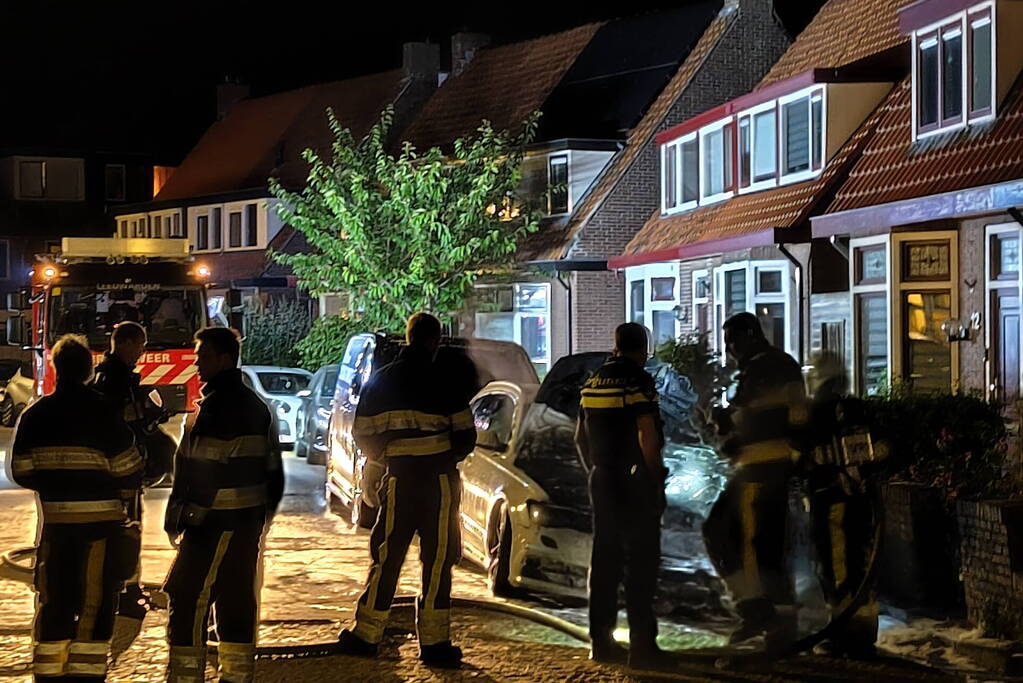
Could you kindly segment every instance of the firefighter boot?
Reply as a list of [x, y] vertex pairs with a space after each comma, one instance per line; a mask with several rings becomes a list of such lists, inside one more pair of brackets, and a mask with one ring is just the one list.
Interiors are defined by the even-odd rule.
[[462, 651], [458, 646], [454, 646], [450, 640], [430, 645], [421, 645], [419, 658], [427, 665], [442, 668], [459, 668], [462, 660]]
[[339, 635], [335, 652], [354, 656], [365, 657], [373, 657], [377, 656], [378, 650], [378, 645], [367, 641], [361, 638], [348, 629], [343, 629]]
[[645, 646], [634, 645], [629, 649], [628, 666], [633, 669], [650, 670], [668, 670], [676, 667], [676, 661], [666, 652], [660, 649], [654, 642]]
[[592, 639], [589, 658], [593, 661], [600, 663], [617, 664], [623, 664], [627, 663], [629, 656], [629, 650], [612, 639], [614, 638], [606, 638]]

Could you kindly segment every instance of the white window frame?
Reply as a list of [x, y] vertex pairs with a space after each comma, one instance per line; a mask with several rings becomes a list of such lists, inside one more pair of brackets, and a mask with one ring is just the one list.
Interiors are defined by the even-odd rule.
[[[198, 208], [194, 214], [191, 221], [190, 247], [193, 252], [203, 254], [224, 252], [224, 224], [223, 217], [225, 212], [224, 205], [210, 205]], [[207, 247], [203, 249], [198, 249], [198, 223], [200, 217], [206, 217], [208, 228], [208, 234]], [[221, 209], [221, 246], [215, 246], [213, 237], [215, 230], [213, 217], [216, 209]], [[242, 216], [243, 228], [242, 236], [244, 239], [244, 215]]]
[[[674, 314], [676, 309], [680, 305], [681, 283], [678, 260], [630, 267], [626, 269], [625, 306], [625, 319], [631, 321], [632, 293], [632, 282], [643, 281], [644, 310], [642, 323], [647, 330], [650, 350], [655, 350], [656, 344], [653, 321], [655, 312], [671, 311], [673, 318], [673, 338], [677, 340], [681, 331], [681, 323]], [[652, 279], [670, 278], [674, 280], [673, 298], [669, 300], [653, 301]]]
[[726, 200], [734, 196], [735, 175], [734, 160], [731, 162], [723, 157], [722, 162], [726, 165], [730, 163], [733, 165], [732, 173], [733, 177], [732, 189], [709, 195], [705, 194], [704, 164], [707, 157], [705, 151], [706, 137], [711, 134], [723, 129], [730, 124], [737, 123], [735, 116], [730, 116], [703, 127], [699, 129], [698, 160], [699, 188], [699, 205], [704, 206]]
[[[547, 188], [547, 215], [550, 217], [557, 217], [571, 214], [573, 209], [573, 199], [571, 190], [572, 186], [572, 159], [571, 150], [566, 150], [548, 154], [546, 160]], [[566, 177], [565, 190], [567, 202], [566, 203], [567, 208], [564, 212], [554, 213], [550, 211], [551, 207], [550, 186], [551, 188], [551, 162], [556, 157], [565, 157]]]
[[[704, 203], [700, 198], [686, 202], [683, 197], [684, 183], [683, 145], [692, 141], [697, 141], [697, 175], [698, 197], [702, 197], [702, 178], [700, 170], [700, 165], [702, 158], [698, 131], [694, 131], [662, 145], [661, 160], [661, 210], [663, 215], [671, 215], [690, 210]], [[666, 175], [664, 167], [667, 155], [666, 150], [670, 146], [676, 148], [675, 157], [675, 176], [676, 206], [671, 208], [666, 207], [665, 203], [666, 197], [666, 190], [665, 181]]]
[[[771, 100], [741, 112], [737, 115], [736, 120], [746, 117], [750, 117], [750, 185], [744, 188], [740, 187], [737, 191], [741, 194], [755, 192], [778, 186], [780, 174], [780, 144], [779, 137], [780, 115], [777, 100]], [[755, 170], [756, 130], [755, 119], [756, 115], [773, 110], [775, 114], [774, 138], [775, 160], [774, 158], [775, 173], [773, 177], [759, 181], [755, 181]]]
[[[776, 164], [779, 186], [803, 181], [819, 176], [826, 164], [827, 116], [827, 88], [822, 85], [818, 84], [779, 98], [776, 116], [776, 139], [777, 143]], [[784, 175], [785, 129], [783, 123], [783, 115], [782, 111], [784, 106], [804, 98], [807, 98], [809, 136], [808, 143], [808, 153], [809, 169]], [[822, 160], [820, 168], [813, 169], [813, 99], [815, 94], [820, 94], [822, 111], [821, 128], [821, 138]]]
[[[933, 23], [913, 31], [911, 44], [912, 48], [911, 63], [911, 123], [913, 141], [960, 130], [969, 126], [993, 120], [997, 115], [997, 87], [998, 57], [996, 3], [992, 0], [987, 0], [957, 12]], [[958, 22], [961, 35], [961, 99], [961, 121], [942, 127], [940, 123], [942, 118], [940, 97], [938, 104], [938, 127], [924, 132], [919, 132], [918, 108], [919, 94], [918, 75], [918, 59], [922, 35], [934, 33], [939, 47], [939, 83], [942, 75], [940, 64], [940, 47], [943, 35], [942, 30]], [[973, 23], [970, 16], [986, 10], [990, 12], [991, 34], [991, 112], [974, 118], [970, 116], [970, 92], [971, 85], [969, 68], [972, 60], [969, 54], [971, 43], [969, 36]], [[931, 37], [924, 39], [929, 41]]]
[[[268, 203], [264, 200], [246, 200], [222, 204], [222, 249], [213, 251], [233, 252], [250, 251], [258, 249], [265, 249], [267, 240], [266, 232], [260, 228], [260, 216], [262, 211], [268, 215]], [[246, 245], [245, 240], [247, 232], [247, 212], [246, 207], [253, 204], [255, 208], [254, 216], [256, 221], [256, 243], [252, 245]], [[241, 214], [240, 246], [230, 246], [230, 214], [236, 212]]]
[[[756, 305], [761, 304], [782, 304], [784, 308], [785, 345], [784, 350], [790, 354], [794, 353], [794, 338], [793, 320], [792, 281], [791, 264], [786, 260], [760, 259], [724, 263], [713, 270], [713, 312], [715, 349], [724, 351], [724, 344], [722, 326], [728, 316], [725, 311], [726, 300], [724, 286], [726, 273], [740, 271], [745, 273], [746, 286], [745, 290], [746, 300], [744, 310], [756, 314]], [[782, 291], [778, 293], [760, 293], [758, 273], [762, 270], [776, 270], [782, 273]], [[722, 353], [722, 363], [728, 361]]]
[[[985, 302], [984, 307], [986, 356], [988, 360], [985, 364], [985, 396], [989, 399], [994, 398], [994, 375], [993, 370], [994, 362], [991, 356], [993, 335], [992, 324], [992, 293], [997, 290], [1015, 289], [1023, 308], [1023, 230], [1018, 223], [1011, 222], [985, 226], [984, 245]], [[995, 280], [992, 276], [993, 263], [990, 246], [992, 237], [1006, 234], [1015, 234], [1019, 240], [1021, 251], [1021, 262], [1016, 280]], [[1023, 349], [1020, 349], [1020, 386], [1023, 393]], [[1020, 342], [1023, 344], [1023, 335]]]
[[[859, 383], [861, 368], [860, 338], [861, 324], [857, 302], [857, 295], [883, 293], [885, 297], [886, 321], [886, 363], [889, 386], [892, 380], [893, 335], [892, 324], [893, 313], [892, 304], [892, 283], [893, 279], [892, 250], [888, 234], [862, 238], [851, 238], [849, 246], [849, 257], [848, 261], [850, 290], [849, 307], [853, 330], [852, 357], [853, 378], [852, 382], [856, 395], [861, 395], [865, 389]], [[856, 284], [856, 253], [858, 249], [872, 247], [882, 245], [885, 250], [885, 283]]]
[[[517, 344], [522, 345], [521, 327], [521, 320], [525, 318], [545, 317], [547, 326], [546, 354], [541, 358], [530, 357], [530, 363], [546, 365], [546, 370], [551, 369], [552, 359], [553, 329], [551, 291], [551, 282], [537, 282], [524, 281], [506, 284], [486, 284], [476, 285], [476, 289], [487, 289], [512, 287], [513, 311], [487, 312], [476, 312], [474, 316], [477, 330], [480, 326], [479, 321], [483, 318], [490, 316], [512, 316], [512, 341]], [[523, 286], [539, 286], [545, 288], [546, 292], [547, 309], [543, 311], [519, 310], [516, 306], [519, 289]]]
[[[692, 332], [697, 333], [699, 332], [697, 324], [697, 305], [711, 305], [711, 294], [713, 290], [713, 281], [710, 270], [706, 268], [693, 270], [690, 275], [690, 291], [691, 297], [690, 326]], [[705, 279], [707, 283], [707, 296], [698, 296], [697, 282], [701, 279]], [[710, 312], [710, 323], [711, 329], [707, 331], [713, 336], [713, 331], [714, 319], [713, 310], [709, 308]]]
[[[681, 198], [679, 194], [680, 187], [679, 178], [680, 163], [679, 158], [681, 151], [681, 147], [676, 140], [660, 146], [660, 161], [661, 213], [663, 215], [676, 213], [680, 211]], [[673, 166], [674, 165], [675, 205], [671, 207], [667, 206], [668, 177], [667, 161], [669, 148], [675, 151]]]

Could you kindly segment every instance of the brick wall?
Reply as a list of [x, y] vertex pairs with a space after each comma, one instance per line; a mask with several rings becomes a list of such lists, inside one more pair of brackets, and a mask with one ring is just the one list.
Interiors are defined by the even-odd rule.
[[986, 636], [1018, 640], [1023, 638], [1023, 557], [1023, 501], [1008, 502], [1004, 501], [962, 502], [958, 503], [958, 512], [962, 554], [962, 573], [964, 581], [967, 612], [970, 621], [984, 630]]
[[[657, 130], [662, 131], [751, 90], [788, 46], [788, 39], [773, 15], [772, 2], [765, 0], [740, 0], [737, 18], [710, 54], [696, 76], [671, 108]], [[608, 258], [619, 254], [659, 205], [659, 159], [656, 146], [651, 140], [580, 233], [569, 253], [570, 258]], [[623, 281], [610, 274], [579, 273], [576, 278], [577, 286], [573, 298], [574, 351], [604, 349], [614, 327], [625, 320]], [[681, 284], [684, 291], [688, 285], [684, 280]]]

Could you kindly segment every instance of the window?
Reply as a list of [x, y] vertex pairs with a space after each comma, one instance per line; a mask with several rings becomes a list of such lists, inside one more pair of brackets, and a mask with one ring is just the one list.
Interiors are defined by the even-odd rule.
[[19, 164], [19, 198], [41, 198], [45, 197], [45, 181], [46, 163], [43, 161], [21, 161]]
[[700, 184], [699, 151], [697, 136], [695, 132], [678, 141], [662, 146], [662, 209], [666, 213], [695, 207], [700, 199]]
[[745, 311], [747, 307], [746, 284], [746, 274], [745, 270], [733, 270], [725, 273], [725, 291], [724, 295], [726, 319], [740, 312]]
[[778, 294], [782, 293], [783, 280], [783, 274], [781, 270], [777, 269], [757, 268], [757, 294]]
[[105, 199], [108, 201], [124, 201], [126, 196], [125, 187], [125, 166], [122, 164], [107, 164], [105, 167]]
[[789, 350], [791, 346], [788, 331], [789, 292], [787, 263], [776, 261], [751, 261], [726, 264], [715, 270], [715, 301], [718, 307], [716, 324], [718, 349], [723, 348], [723, 339], [719, 330], [724, 321], [735, 314], [748, 311], [756, 315], [769, 342], [779, 348]]
[[675, 298], [675, 287], [676, 279], [673, 277], [664, 277], [660, 278], [651, 278], [651, 301], [673, 301]]
[[663, 181], [664, 212], [676, 208], [678, 203], [677, 160], [678, 145], [668, 145], [663, 148], [663, 156], [662, 160], [663, 168]]
[[932, 291], [909, 291], [903, 293], [904, 357], [904, 378], [915, 392], [947, 392], [952, 385], [951, 364], [951, 345], [941, 326], [951, 318], [951, 293], [947, 290]]
[[695, 205], [699, 198], [699, 151], [697, 139], [694, 134], [688, 141], [681, 142], [682, 199], [683, 205]]
[[163, 234], [162, 224], [163, 222], [163, 216], [157, 215], [152, 217], [153, 225], [153, 230], [152, 228], [154, 238], [162, 238]]
[[750, 117], [746, 116], [739, 119], [738, 138], [738, 186], [742, 188], [749, 187], [751, 180], [751, 163], [752, 159], [751, 144]]
[[10, 249], [9, 248], [9, 240], [0, 240], [0, 278], [5, 280], [10, 277], [9, 256]]
[[776, 112], [772, 109], [754, 116], [753, 164], [754, 182], [760, 182], [775, 178], [777, 173], [776, 164]]
[[511, 341], [524, 347], [541, 378], [548, 368], [551, 360], [550, 347], [550, 286], [545, 283], [521, 283], [510, 285], [484, 285], [476, 288], [475, 338]]
[[231, 212], [229, 215], [229, 237], [228, 246], [232, 248], [241, 247], [242, 215], [240, 212]]
[[630, 302], [631, 306], [630, 321], [636, 323], [641, 324], [645, 324], [645, 307], [644, 280], [636, 280], [631, 282], [630, 289]]
[[171, 222], [171, 226], [169, 230], [169, 237], [178, 238], [184, 237], [182, 230], [181, 219], [181, 214], [176, 212], [169, 219]]
[[692, 280], [693, 324], [694, 331], [702, 335], [710, 333], [711, 329], [710, 302], [710, 287], [709, 274], [707, 270], [693, 271]]
[[1019, 267], [1020, 257], [1020, 237], [1017, 231], [994, 233], [989, 239], [990, 247], [990, 278], [997, 280], [1009, 280], [1015, 282], [1019, 277], [1020, 271]]
[[118, 233], [121, 238], [128, 238], [128, 220], [122, 220], [118, 222]]
[[198, 250], [207, 250], [209, 247], [209, 215], [197, 215], [196, 232], [196, 241], [195, 248]]
[[680, 313], [678, 265], [674, 263], [658, 263], [642, 266], [629, 267], [626, 272], [626, 278], [629, 283], [629, 289], [626, 301], [629, 320], [645, 327], [649, 331], [651, 344], [656, 347], [677, 337], [678, 314]]
[[1001, 401], [1013, 402], [1020, 398], [1021, 375], [1020, 301], [1023, 290], [1020, 268], [1020, 249], [1021, 232], [1017, 223], [987, 226], [987, 309], [985, 314], [988, 344], [987, 356], [988, 362], [987, 389], [989, 397]]
[[875, 246], [861, 247], [854, 250], [854, 264], [853, 283], [859, 285], [885, 284], [887, 277], [886, 247], [883, 243]]
[[257, 208], [256, 204], [247, 204], [245, 207], [245, 225], [246, 229], [245, 238], [245, 246], [253, 247], [257, 245]]
[[211, 248], [217, 250], [222, 248], [222, 209], [217, 207], [212, 210], [212, 219], [210, 224], [211, 236]]
[[823, 92], [819, 91], [788, 101], [781, 99], [782, 127], [782, 176], [804, 173], [822, 168], [823, 132]]
[[553, 215], [568, 213], [569, 209], [569, 172], [568, 155], [554, 155], [549, 158], [548, 163], [548, 214]]
[[702, 156], [702, 181], [703, 185], [700, 200], [711, 202], [726, 198], [733, 188], [733, 171], [732, 167], [733, 155], [733, 126], [730, 122], [722, 125], [716, 124], [712, 127], [701, 132]]
[[874, 395], [884, 391], [888, 384], [889, 347], [888, 264], [888, 247], [887, 236], [853, 240], [851, 246], [850, 273], [855, 354], [853, 360], [854, 391], [859, 394]]
[[914, 73], [915, 133], [919, 135], [959, 126], [966, 120], [974, 121], [991, 117], [994, 113], [994, 68], [993, 41], [994, 5], [982, 5], [977, 8], [951, 16], [940, 26], [916, 32], [914, 36]]

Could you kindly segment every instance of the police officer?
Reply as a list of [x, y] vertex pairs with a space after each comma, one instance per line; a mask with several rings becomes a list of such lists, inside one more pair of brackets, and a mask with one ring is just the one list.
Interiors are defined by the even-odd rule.
[[879, 524], [871, 497], [874, 493], [868, 482], [870, 469], [885, 454], [884, 444], [875, 444], [870, 438], [862, 401], [847, 396], [848, 381], [841, 361], [828, 353], [815, 360], [811, 381], [813, 396], [806, 432], [805, 463], [808, 473], [811, 519], [819, 579], [834, 620], [847, 611], [860, 590], [866, 591], [857, 607], [845, 622], [820, 649], [831, 655], [868, 659], [876, 656], [875, 643], [878, 631], [878, 606], [873, 586], [864, 586], [872, 559], [875, 524]]
[[[366, 459], [362, 488], [369, 501], [380, 509], [370, 540], [372, 562], [365, 591], [357, 602], [354, 628], [340, 632], [338, 651], [361, 656], [375, 656], [384, 631], [401, 568], [413, 536], [419, 536], [423, 584], [415, 613], [421, 660], [435, 666], [459, 666], [462, 651], [450, 641], [450, 595], [452, 566], [460, 555], [459, 522], [460, 478], [456, 466], [475, 447], [476, 433], [468, 402], [471, 395], [462, 376], [452, 377], [451, 367], [443, 368], [435, 360], [442, 332], [437, 318], [420, 312], [409, 318], [406, 328], [407, 345], [394, 362], [380, 369], [365, 386], [360, 396], [353, 432], [357, 445]], [[384, 471], [378, 490], [369, 482]]]
[[[632, 666], [642, 668], [665, 665], [666, 656], [656, 646], [657, 624], [652, 606], [660, 557], [660, 519], [665, 507], [664, 489], [666, 472], [661, 456], [663, 441], [657, 395], [652, 377], [644, 370], [648, 346], [646, 329], [635, 323], [626, 323], [615, 329], [615, 354], [588, 379], [583, 386], [575, 442], [588, 473], [593, 516], [593, 539], [589, 583], [589, 623], [592, 659], [604, 662], [628, 662]], [[613, 639], [618, 609], [618, 591], [624, 572], [630, 644], [628, 652]]]
[[164, 526], [178, 553], [163, 587], [170, 599], [168, 634], [170, 649], [168, 680], [174, 683], [203, 680], [210, 609], [215, 606], [220, 681], [251, 682], [254, 670], [262, 537], [283, 495], [284, 478], [275, 422], [263, 401], [243, 384], [238, 364], [240, 345], [238, 334], [230, 328], [208, 328], [196, 333], [196, 361], [203, 395], [198, 411], [187, 419], [183, 438], [175, 458], [175, 475]]
[[58, 340], [51, 353], [57, 381], [54, 393], [38, 400], [24, 411], [16, 430], [12, 451], [11, 473], [16, 484], [37, 491], [41, 502], [42, 524], [35, 571], [35, 586], [38, 593], [34, 631], [34, 669], [36, 680], [105, 680], [118, 593], [127, 577], [119, 557], [123, 525], [127, 524], [126, 503], [137, 495], [143, 465], [131, 432], [100, 395], [85, 385], [92, 375], [92, 354], [83, 338], [67, 335]]
[[796, 460], [793, 448], [794, 430], [801, 429], [806, 419], [805, 391], [800, 366], [791, 356], [769, 344], [755, 315], [741, 312], [724, 322], [724, 344], [729, 355], [739, 363], [738, 385], [728, 409], [717, 409], [714, 418], [723, 441], [720, 448], [736, 468], [733, 476], [712, 509], [702, 529], [710, 558], [732, 595], [743, 623], [730, 637], [735, 644], [764, 634], [768, 648], [784, 645], [795, 637], [794, 591], [785, 558], [788, 506], [788, 482]]
[[[124, 419], [133, 433], [145, 466], [143, 480], [143, 487], [153, 486], [165, 473], [168, 463], [162, 467], [152, 461], [158, 460], [148, 447], [150, 441], [162, 436], [164, 441], [171, 439], [158, 430], [159, 422], [167, 420], [163, 410], [144, 397], [140, 387], [140, 376], [133, 369], [145, 350], [147, 341], [145, 329], [136, 322], [122, 322], [115, 327], [111, 336], [111, 348], [96, 368], [92, 386], [108, 400], [112, 409], [123, 414]], [[140, 631], [146, 612], [146, 598], [140, 584], [140, 553], [136, 552], [130, 563], [134, 571], [120, 595], [112, 645], [112, 656], [115, 661], [122, 652], [127, 649]], [[129, 503], [128, 513], [131, 524], [125, 530], [135, 547], [140, 550], [143, 503], [141, 492]]]

